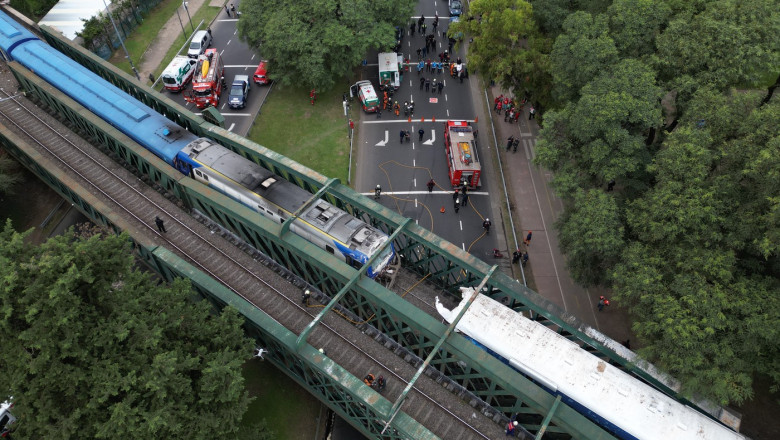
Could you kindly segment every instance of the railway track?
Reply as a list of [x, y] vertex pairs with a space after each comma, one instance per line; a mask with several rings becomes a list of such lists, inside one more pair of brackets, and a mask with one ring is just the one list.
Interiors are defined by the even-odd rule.
[[[202, 224], [108, 157], [62, 125], [25, 98], [13, 97], [3, 90], [0, 99], [0, 123], [27, 141], [90, 191], [92, 195], [122, 214], [137, 230], [174, 252], [194, 266], [216, 279], [248, 302], [262, 310], [293, 333], [299, 334], [320, 310], [316, 307], [307, 307], [300, 302], [301, 289], [271, 269], [274, 263], [257, 264], [260, 256], [251, 256], [222, 238], [206, 225]], [[415, 373], [415, 369], [336, 314], [330, 313], [307, 339], [311, 345], [325, 349], [329, 357], [359, 379], [368, 373], [386, 376], [388, 383], [382, 395], [392, 402], [398, 397]], [[440, 438], [477, 439], [497, 438], [503, 434], [501, 427], [446, 390], [432, 379], [422, 375], [409, 394], [402, 409]], [[153, 226], [156, 215], [163, 217], [168, 233], [162, 234]]]

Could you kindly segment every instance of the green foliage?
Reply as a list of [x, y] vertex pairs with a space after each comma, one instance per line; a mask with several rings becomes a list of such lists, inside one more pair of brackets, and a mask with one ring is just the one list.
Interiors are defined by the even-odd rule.
[[585, 12], [575, 12], [567, 17], [563, 25], [563, 33], [556, 38], [551, 55], [553, 76], [555, 81], [555, 90], [558, 96], [563, 99], [571, 99], [577, 96], [578, 91], [601, 71], [608, 69], [618, 61], [618, 52], [614, 42], [609, 33], [608, 22], [605, 16], [600, 15], [594, 16]]
[[26, 16], [37, 22], [47, 14], [49, 10], [57, 4], [59, 0], [11, 0], [10, 6]]
[[412, 15], [414, 2], [410, 0], [392, 1], [351, 0], [345, 3], [328, 0], [311, 0], [303, 2], [288, 2], [280, 0], [245, 0], [241, 4], [242, 17], [238, 24], [239, 35], [253, 47], [262, 49], [263, 55], [271, 61], [273, 68], [269, 73], [270, 77], [281, 84], [328, 90], [334, 86], [336, 80], [349, 74], [355, 65], [359, 65], [370, 50], [387, 50], [395, 44], [394, 25], [405, 25], [407, 18]]
[[0, 152], [0, 194], [13, 194], [15, 191], [15, 187], [21, 180], [21, 175], [17, 172], [18, 164], [6, 154], [4, 152]]
[[607, 193], [598, 190], [580, 191], [574, 193], [573, 206], [559, 219], [558, 226], [561, 249], [568, 255], [567, 264], [572, 275], [586, 285], [595, 285], [605, 282], [604, 275], [618, 262], [624, 246], [624, 229], [616, 199]]
[[544, 106], [550, 105], [551, 79], [549, 57], [551, 41], [540, 34], [532, 17], [531, 5], [523, 0], [474, 0], [469, 6], [467, 14], [464, 19], [449, 26], [449, 36], [467, 32], [471, 39], [469, 50], [468, 64], [485, 77], [500, 83], [505, 89], [511, 90], [518, 96], [533, 92], [534, 100]]
[[[584, 284], [604, 283], [615, 290], [615, 298], [633, 311], [635, 330], [645, 345], [644, 354], [683, 380], [685, 393], [709, 396], [721, 403], [742, 402], [752, 395], [752, 379], [756, 374], [772, 376], [775, 389], [780, 385], [780, 324], [780, 127], [780, 104], [776, 98], [763, 104], [766, 91], [734, 93], [730, 87], [775, 81], [779, 54], [776, 35], [780, 34], [780, 16], [776, 3], [757, 0], [615, 0], [606, 8], [604, 2], [535, 0], [534, 15], [541, 28], [557, 35], [550, 58], [558, 107], [546, 113], [535, 162], [554, 171], [553, 185], [568, 207], [557, 224], [573, 277]], [[617, 181], [615, 193], [602, 192], [609, 178]], [[560, 30], [550, 21], [570, 10]]]
[[240, 369], [241, 364], [251, 355], [252, 344], [242, 333], [242, 318], [232, 308], [215, 315], [206, 302], [195, 301], [187, 282], [179, 281], [170, 286], [157, 286], [149, 276], [134, 269], [127, 236], [94, 236], [86, 240], [68, 236], [54, 237], [41, 246], [30, 245], [8, 225], [0, 235], [0, 276], [3, 281], [0, 293], [0, 363], [8, 389], [15, 399], [17, 415], [25, 420], [18, 427], [18, 435], [29, 438], [211, 438], [215, 432], [229, 436], [237, 432], [241, 418], [249, 402]]

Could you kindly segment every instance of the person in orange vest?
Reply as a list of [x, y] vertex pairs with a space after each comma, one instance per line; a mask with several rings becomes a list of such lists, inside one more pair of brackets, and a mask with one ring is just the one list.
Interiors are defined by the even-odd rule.
[[514, 436], [515, 431], [515, 427], [518, 425], [518, 421], [510, 421], [507, 426], [506, 429], [506, 436]]
[[375, 375], [368, 373], [363, 380], [365, 384], [369, 386], [370, 387], [372, 387], [375, 379]]

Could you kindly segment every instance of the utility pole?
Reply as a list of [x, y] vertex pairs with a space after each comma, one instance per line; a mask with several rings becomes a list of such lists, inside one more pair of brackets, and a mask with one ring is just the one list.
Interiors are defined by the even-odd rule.
[[182, 4], [184, 8], [187, 13], [190, 23], [193, 32], [194, 34], [194, 26], [192, 22], [191, 17], [189, 13], [188, 6], [188, 2], [184, 1], [183, 0]]
[[120, 41], [120, 43], [126, 55], [127, 60], [128, 60], [133, 71], [138, 81], [140, 81], [140, 76], [131, 59], [129, 53], [125, 47], [124, 42], [118, 29], [115, 23], [112, 15], [105, 0], [103, 2], [110, 20]]

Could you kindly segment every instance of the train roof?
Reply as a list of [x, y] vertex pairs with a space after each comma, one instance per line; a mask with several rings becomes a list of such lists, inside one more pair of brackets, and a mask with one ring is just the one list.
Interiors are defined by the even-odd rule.
[[[541, 384], [578, 402], [594, 413], [616, 425], [638, 439], [745, 440], [744, 436], [729, 429], [695, 410], [676, 401], [668, 396], [582, 349], [574, 342], [494, 300], [479, 294], [456, 328], [508, 360], [511, 365], [527, 374]], [[465, 299], [450, 312], [437, 300], [437, 311], [448, 321], [454, 319], [465, 304]], [[464, 299], [468, 298], [471, 289], [462, 289]]]
[[0, 13], [0, 48], [13, 60], [14, 58], [12, 54], [17, 45], [31, 39], [38, 39], [34, 34], [12, 18], [4, 13]]
[[196, 137], [142, 103], [45, 43], [39, 40], [26, 42], [16, 47], [13, 51], [14, 58], [46, 81], [144, 146], [166, 162], [170, 164], [180, 149]]

